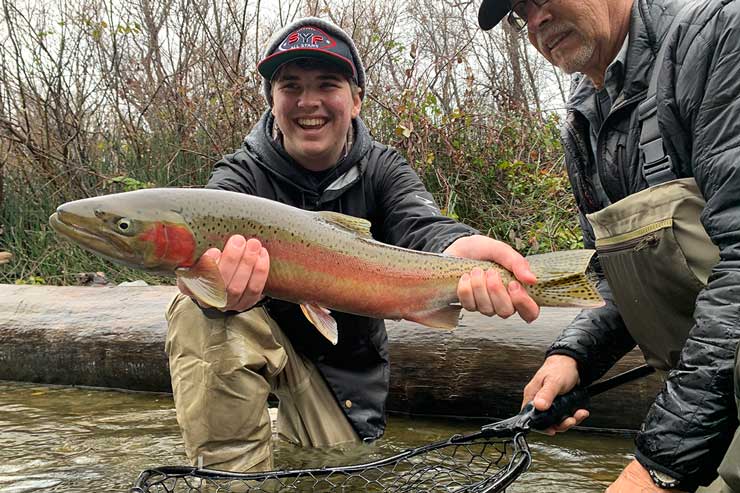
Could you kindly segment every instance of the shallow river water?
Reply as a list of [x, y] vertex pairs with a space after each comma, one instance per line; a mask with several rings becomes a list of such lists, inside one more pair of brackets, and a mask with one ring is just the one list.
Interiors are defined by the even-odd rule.
[[[186, 464], [171, 396], [166, 394], [134, 393], [95, 389], [0, 382], [0, 493], [41, 492], [127, 492], [141, 470], [156, 466]], [[571, 493], [602, 492], [631, 456], [632, 439], [626, 436], [586, 433], [575, 431], [552, 438], [534, 434], [528, 436], [534, 464], [508, 491], [512, 493]], [[385, 437], [373, 447], [387, 448], [392, 453], [404, 448], [442, 439], [456, 433], [473, 432], [481, 426], [481, 422], [432, 420], [391, 416]], [[289, 458], [291, 467], [309, 466], [320, 454], [300, 450], [286, 444], [278, 444], [276, 452], [278, 466], [286, 466], [279, 461]], [[358, 457], [347, 462], [362, 462], [364, 458]], [[342, 464], [340, 457], [332, 463]]]

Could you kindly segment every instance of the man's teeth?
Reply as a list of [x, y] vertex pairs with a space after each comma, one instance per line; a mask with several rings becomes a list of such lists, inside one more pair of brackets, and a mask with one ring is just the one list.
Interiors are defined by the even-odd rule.
[[311, 118], [309, 119], [298, 119], [298, 124], [305, 127], [317, 127], [323, 125], [325, 121], [324, 119], [316, 118]]

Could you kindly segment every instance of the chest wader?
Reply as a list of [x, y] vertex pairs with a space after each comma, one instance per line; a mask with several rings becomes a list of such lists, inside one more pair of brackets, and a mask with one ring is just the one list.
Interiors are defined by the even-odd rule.
[[[628, 330], [644, 354], [647, 362], [655, 368], [666, 372], [675, 367], [694, 321], [693, 314], [698, 293], [705, 287], [711, 270], [719, 262], [719, 250], [711, 241], [699, 218], [706, 204], [693, 177], [678, 179], [669, 156], [665, 152], [658, 125], [656, 91], [659, 69], [655, 66], [646, 98], [638, 110], [641, 124], [640, 147], [643, 172], [649, 188], [625, 198], [587, 217], [594, 230], [597, 252], [617, 305]], [[740, 467], [740, 429], [719, 470], [732, 489], [720, 479], [709, 488], [700, 491], [740, 493]], [[666, 41], [655, 60], [657, 65], [664, 57]], [[733, 473], [725, 474], [723, 467], [730, 466], [738, 476], [733, 478]], [[671, 39], [672, 28], [665, 40]]]
[[711, 269], [719, 260], [718, 249], [710, 240], [698, 218], [705, 204], [693, 178], [683, 178], [656, 185], [624, 199], [588, 216], [596, 237], [596, 249], [617, 305], [629, 331], [642, 350], [648, 363], [657, 369], [668, 371], [676, 365], [690, 329], [694, 326], [693, 312], [697, 295], [705, 286]]
[[656, 57], [655, 65], [645, 99], [638, 108], [641, 127], [640, 142], [640, 162], [648, 188], [587, 216], [595, 235], [597, 252], [617, 305], [628, 330], [643, 352], [648, 363], [656, 369], [666, 371], [675, 367], [690, 330], [694, 324], [693, 313], [698, 292], [704, 288], [712, 268], [719, 260], [718, 248], [711, 241], [699, 219], [705, 204], [693, 177], [678, 179], [670, 156], [666, 155], [658, 123], [656, 90], [660, 69], [669, 41], [680, 23], [675, 21], [682, 15], [677, 15]]

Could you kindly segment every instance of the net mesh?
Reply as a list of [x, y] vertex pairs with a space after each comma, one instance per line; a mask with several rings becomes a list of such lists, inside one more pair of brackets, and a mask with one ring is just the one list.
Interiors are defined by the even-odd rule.
[[528, 467], [531, 460], [523, 434], [506, 440], [479, 437], [454, 437], [447, 442], [434, 444], [408, 451], [389, 458], [361, 465], [299, 470], [241, 474], [185, 467], [167, 467], [149, 470], [141, 474], [131, 493], [230, 492], [405, 492], [501, 492]]

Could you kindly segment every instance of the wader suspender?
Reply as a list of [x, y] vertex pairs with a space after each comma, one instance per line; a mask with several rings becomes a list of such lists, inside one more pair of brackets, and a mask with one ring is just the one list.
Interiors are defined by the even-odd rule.
[[656, 94], [660, 69], [666, 53], [669, 42], [679, 25], [683, 9], [676, 14], [656, 56], [646, 98], [638, 107], [639, 119], [641, 126], [640, 142], [641, 160], [643, 167], [643, 174], [649, 187], [677, 179], [671, 157], [666, 153], [658, 122], [657, 109], [658, 104]]

